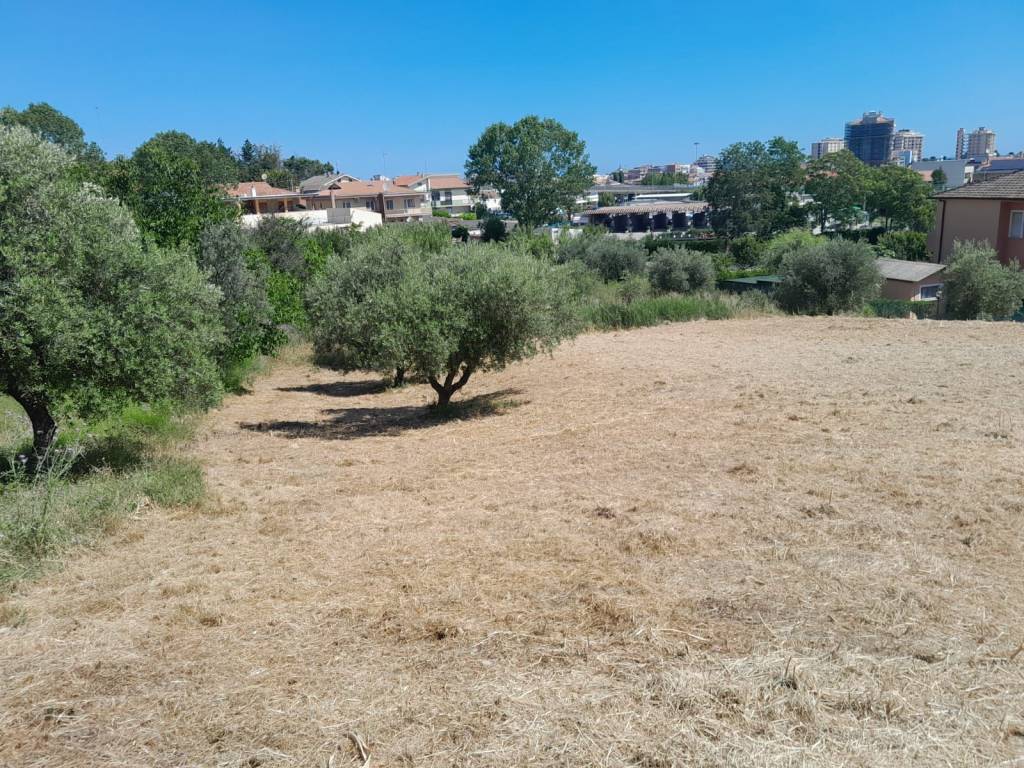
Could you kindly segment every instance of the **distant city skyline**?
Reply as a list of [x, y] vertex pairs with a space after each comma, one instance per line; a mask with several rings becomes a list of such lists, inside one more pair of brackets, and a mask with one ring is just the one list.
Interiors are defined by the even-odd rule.
[[[843, 135], [845, 123], [875, 109], [925, 137], [925, 156], [955, 156], [956, 129], [988, 126], [997, 133], [1000, 152], [1024, 151], [1024, 104], [1016, 98], [1017, 52], [1010, 44], [973, 48], [971, 68], [937, 50], [960, 6], [948, 0], [912, 0], [887, 9], [886, 25], [878, 25], [853, 6], [823, 7], [815, 0], [789, 0], [779, 8], [750, 0], [730, 4], [726, 34], [672, 0], [653, 1], [640, 13], [623, 14], [616, 2], [596, 2], [575, 8], [525, 0], [509, 15], [481, 10], [455, 24], [432, 8], [415, 6], [384, 17], [378, 9], [359, 6], [318, 9], [317, 21], [262, 0], [253, 0], [242, 15], [233, 7], [187, 0], [171, 5], [109, 3], [93, 8], [58, 0], [45, 5], [7, 3], [3, 13], [8, 34], [0, 51], [0, 104], [23, 108], [30, 102], [47, 101], [76, 120], [109, 155], [128, 153], [158, 131], [174, 129], [238, 148], [245, 139], [280, 146], [282, 152], [325, 160], [353, 175], [461, 171], [466, 151], [488, 124], [534, 114], [557, 119], [585, 139], [593, 162], [602, 171], [643, 164], [692, 163], [696, 153], [716, 155], [730, 143], [784, 136], [809, 154], [813, 141]], [[991, 0], [986, 11], [1004, 29], [1024, 24], [1024, 5], [1017, 0]], [[893, 71], [919, 73], [894, 90]]]

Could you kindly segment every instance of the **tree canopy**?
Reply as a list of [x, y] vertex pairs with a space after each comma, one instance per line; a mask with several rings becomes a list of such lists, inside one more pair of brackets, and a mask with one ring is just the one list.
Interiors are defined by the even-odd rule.
[[808, 166], [805, 191], [814, 198], [811, 208], [822, 231], [831, 223], [842, 229], [856, 222], [865, 204], [870, 169], [849, 150], [844, 149], [811, 161]]
[[934, 216], [934, 205], [930, 198], [934, 190], [917, 172], [908, 168], [894, 165], [886, 165], [871, 169], [867, 184], [867, 204], [873, 218], [883, 218], [886, 230], [896, 227], [925, 231], [931, 226]]
[[555, 120], [528, 115], [513, 124], [497, 123], [490, 125], [469, 150], [465, 170], [470, 184], [477, 190], [485, 186], [493, 186], [501, 192], [503, 208], [515, 216], [521, 226], [534, 227], [555, 219], [561, 211], [569, 211], [577, 198], [592, 184], [595, 168], [590, 162], [584, 141]]
[[944, 290], [948, 315], [952, 318], [964, 320], [985, 319], [1005, 320], [1012, 317], [1021, 310], [1024, 302], [1024, 274], [1018, 264], [1003, 265], [994, 250], [986, 244], [971, 242], [957, 242], [945, 274]]
[[389, 372], [410, 372], [426, 379], [437, 394], [437, 404], [446, 405], [477, 371], [498, 368], [550, 348], [575, 331], [576, 321], [570, 282], [563, 268], [552, 266], [524, 253], [494, 245], [472, 243], [448, 245], [439, 253], [430, 252], [399, 236], [382, 235], [357, 248], [347, 257], [330, 258], [324, 272], [315, 278], [309, 292], [312, 330], [318, 354], [347, 368], [360, 367]]
[[45, 455], [56, 433], [56, 419], [69, 414], [88, 415], [128, 400], [151, 401], [167, 397], [207, 404], [217, 396], [220, 381], [212, 358], [223, 332], [218, 315], [219, 290], [209, 285], [189, 255], [145, 245], [129, 212], [115, 200], [102, 196], [95, 187], [68, 179], [66, 172], [74, 160], [64, 151], [21, 127], [0, 128], [0, 328], [0, 387], [24, 408], [32, 422], [36, 455]]
[[779, 305], [787, 312], [813, 314], [832, 314], [860, 310], [865, 303], [877, 296], [882, 281], [873, 249], [868, 244], [841, 239], [819, 239], [817, 243], [791, 249], [783, 258], [781, 271], [782, 281], [775, 294]]
[[725, 149], [719, 157], [716, 171], [706, 186], [705, 197], [711, 208], [712, 227], [720, 234], [732, 239], [748, 233], [764, 237], [793, 225], [791, 209], [795, 195], [804, 183], [803, 156], [796, 143], [777, 137], [766, 144], [760, 141], [733, 144]]

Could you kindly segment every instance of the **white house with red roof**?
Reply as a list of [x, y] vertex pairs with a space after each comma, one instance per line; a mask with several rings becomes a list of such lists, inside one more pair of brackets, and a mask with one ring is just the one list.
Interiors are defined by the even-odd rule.
[[396, 185], [409, 188], [424, 193], [431, 208], [443, 210], [455, 215], [472, 211], [475, 201], [470, 192], [470, 187], [462, 178], [455, 174], [422, 174], [417, 174], [398, 176], [393, 180]]

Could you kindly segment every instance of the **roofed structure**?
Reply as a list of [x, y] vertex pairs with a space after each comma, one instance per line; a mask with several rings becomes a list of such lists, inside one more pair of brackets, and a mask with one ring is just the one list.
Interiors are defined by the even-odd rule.
[[986, 181], [979, 182], [958, 187], [938, 194], [933, 197], [940, 200], [965, 198], [986, 199], [1024, 199], [1024, 171], [1017, 171], [1007, 175]]
[[317, 175], [303, 180], [300, 184], [300, 191], [304, 193], [311, 192], [318, 192], [322, 190], [338, 184], [347, 182], [358, 181], [356, 177], [343, 173], [333, 173]]
[[911, 261], [887, 258], [877, 258], [876, 264], [883, 278], [887, 280], [894, 280], [904, 282], [915, 282], [926, 279], [944, 270], [944, 265], [930, 262]]

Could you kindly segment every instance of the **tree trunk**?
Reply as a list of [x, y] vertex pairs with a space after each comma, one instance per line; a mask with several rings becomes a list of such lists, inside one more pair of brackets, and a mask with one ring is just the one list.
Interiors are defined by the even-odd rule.
[[443, 383], [439, 381], [434, 375], [427, 378], [437, 395], [437, 401], [433, 407], [440, 408], [449, 404], [451, 397], [467, 383], [472, 373], [472, 368], [467, 366], [462, 371], [457, 380], [456, 378], [459, 368], [450, 369]]
[[393, 387], [401, 387], [405, 383], [405, 379], [406, 369], [403, 367], [396, 368], [393, 380]]
[[57, 435], [57, 425], [50, 413], [48, 405], [40, 399], [28, 396], [13, 390], [10, 395], [25, 411], [31, 421], [33, 436], [33, 453], [36, 461], [40, 461], [47, 455]]

